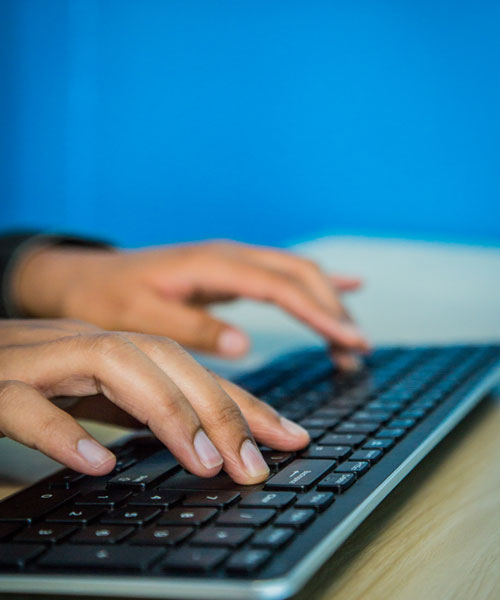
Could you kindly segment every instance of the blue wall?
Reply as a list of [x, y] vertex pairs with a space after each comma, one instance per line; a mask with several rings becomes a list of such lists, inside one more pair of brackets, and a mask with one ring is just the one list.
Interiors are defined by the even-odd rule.
[[88, 232], [107, 237], [129, 246], [220, 236], [276, 244], [332, 230], [444, 239], [476, 239], [500, 244], [500, 2], [438, 0], [413, 2], [360, 0], [356, 2], [241, 0], [0, 0], [2, 152], [0, 156], [0, 226], [30, 226]]

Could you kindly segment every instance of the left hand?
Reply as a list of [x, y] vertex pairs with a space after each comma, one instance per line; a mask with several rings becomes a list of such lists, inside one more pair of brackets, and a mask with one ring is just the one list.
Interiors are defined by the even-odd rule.
[[249, 346], [248, 337], [239, 329], [216, 318], [207, 311], [207, 304], [243, 297], [274, 303], [319, 333], [335, 350], [341, 366], [348, 368], [355, 357], [353, 353], [368, 351], [369, 345], [349, 316], [340, 299], [341, 292], [357, 289], [361, 282], [354, 278], [328, 275], [314, 262], [281, 250], [221, 241], [163, 247], [130, 252], [68, 247], [47, 247], [36, 250], [21, 260], [14, 278], [15, 301], [28, 316], [82, 319], [105, 329], [134, 331], [166, 336], [194, 349], [210, 352], [226, 357], [237, 357], [245, 354]]

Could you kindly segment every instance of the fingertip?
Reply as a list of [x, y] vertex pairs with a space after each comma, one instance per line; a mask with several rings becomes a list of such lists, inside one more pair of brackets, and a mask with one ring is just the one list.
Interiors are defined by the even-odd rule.
[[280, 425], [287, 433], [291, 435], [294, 441], [297, 440], [297, 443], [303, 443], [304, 446], [310, 442], [310, 438], [309, 434], [306, 429], [294, 422], [284, 417], [280, 417]]
[[106, 474], [114, 469], [116, 462], [116, 458], [114, 454], [106, 448], [91, 438], [82, 438], [77, 443], [77, 451], [79, 456], [84, 462], [87, 467], [85, 470], [88, 474], [98, 476]]
[[242, 332], [231, 328], [227, 328], [220, 334], [217, 340], [217, 350], [219, 354], [223, 356], [235, 358], [243, 356], [248, 352], [250, 345], [248, 337]]
[[259, 482], [264, 480], [268, 476], [270, 472], [269, 468], [257, 446], [250, 439], [246, 439], [243, 443], [240, 449], [240, 454], [241, 460], [249, 477], [251, 482]]
[[362, 363], [360, 359], [356, 354], [348, 352], [334, 352], [332, 357], [337, 366], [340, 371], [347, 373], [355, 373], [359, 371], [362, 367]]

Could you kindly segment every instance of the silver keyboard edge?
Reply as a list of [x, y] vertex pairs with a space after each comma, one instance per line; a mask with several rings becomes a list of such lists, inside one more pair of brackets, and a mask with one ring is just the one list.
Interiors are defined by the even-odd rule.
[[[4, 576], [0, 575], [0, 593], [60, 594], [62, 588], [74, 596], [87, 596], [108, 595], [113, 597], [172, 598], [192, 600], [283, 600], [298, 592], [349, 536], [399, 483], [479, 402], [500, 380], [500, 365], [470, 392], [431, 435], [377, 488], [335, 529], [304, 557], [289, 576], [267, 580], [232, 581], [224, 580], [211, 582], [200, 579], [189, 579], [165, 578], [161, 580], [146, 581], [131, 577], [99, 577], [98, 581], [92, 576], [46, 576], [17, 574]], [[130, 439], [136, 435], [132, 434], [122, 439]]]

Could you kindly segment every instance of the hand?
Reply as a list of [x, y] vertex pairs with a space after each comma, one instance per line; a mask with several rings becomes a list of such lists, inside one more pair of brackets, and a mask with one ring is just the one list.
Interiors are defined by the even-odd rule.
[[35, 252], [20, 261], [14, 281], [14, 298], [26, 315], [40, 317], [67, 317], [85, 320], [105, 329], [136, 331], [167, 336], [191, 348], [215, 353], [227, 357], [241, 356], [248, 350], [249, 342], [245, 334], [231, 325], [217, 319], [207, 311], [207, 304], [243, 297], [275, 303], [322, 335], [348, 366], [354, 351], [367, 351], [368, 343], [354, 325], [339, 298], [339, 292], [356, 289], [361, 284], [358, 279], [325, 275], [315, 263], [283, 251], [228, 242], [209, 242], [130, 252], [48, 247]]
[[[169, 339], [134, 333], [110, 333], [84, 323], [66, 320], [44, 321], [0, 320], [0, 433], [40, 451], [74, 470], [91, 475], [102, 475], [111, 471], [115, 463], [114, 455], [90, 436], [73, 417], [87, 417], [129, 426], [141, 424], [148, 427], [172, 452], [186, 469], [201, 477], [213, 477], [222, 467], [239, 484], [253, 484], [266, 478], [269, 471], [253, 438], [273, 448], [289, 451], [300, 449], [309, 443], [309, 435], [301, 427], [283, 418], [273, 409], [232, 383], [208, 372], [176, 343]], [[65, 412], [49, 399], [68, 396], [77, 397], [79, 401]]]

